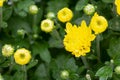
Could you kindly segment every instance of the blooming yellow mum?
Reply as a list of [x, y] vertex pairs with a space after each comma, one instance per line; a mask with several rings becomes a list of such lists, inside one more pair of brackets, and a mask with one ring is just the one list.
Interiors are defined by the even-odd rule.
[[120, 16], [120, 0], [115, 0], [115, 4], [117, 9], [117, 12]]
[[73, 16], [73, 12], [68, 8], [67, 9], [66, 7], [58, 11], [57, 15], [58, 19], [62, 22], [66, 22], [71, 20]]
[[0, 0], [0, 7], [2, 7], [5, 0]]
[[103, 32], [107, 29], [108, 25], [108, 23], [106, 19], [102, 16], [100, 16], [96, 13], [95, 13], [91, 20], [90, 25], [91, 29], [96, 33], [94, 34], [98, 34]]
[[41, 22], [41, 26], [40, 26], [42, 31], [49, 32], [51, 32], [53, 30], [54, 26], [54, 22], [53, 21], [49, 19], [46, 19]]
[[29, 63], [30, 59], [31, 59], [31, 55], [30, 51], [24, 48], [20, 48], [22, 49], [18, 49], [14, 54], [14, 58], [16, 63], [20, 65], [24, 65], [28, 63]]
[[5, 44], [2, 48], [2, 55], [6, 57], [8, 57], [12, 55], [14, 51], [14, 48], [9, 44]]
[[91, 40], [92, 42], [95, 38], [95, 37], [94, 33], [93, 35], [91, 29], [88, 27], [87, 26], [85, 21], [84, 20], [81, 22], [81, 26], [76, 27], [78, 26], [74, 25], [72, 25], [72, 24], [68, 22], [67, 24], [66, 22], [66, 30], [65, 30], [67, 34], [66, 34], [64, 39], [63, 42], [64, 45], [66, 50], [70, 52], [72, 52], [73, 55], [75, 55], [75, 57], [78, 57], [86, 55], [86, 53], [90, 52]]

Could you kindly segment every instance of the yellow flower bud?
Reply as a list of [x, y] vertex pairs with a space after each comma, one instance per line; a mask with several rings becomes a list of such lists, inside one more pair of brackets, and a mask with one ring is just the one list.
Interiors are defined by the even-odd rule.
[[69, 72], [67, 70], [63, 70], [62, 72], [61, 70], [61, 75], [60, 75], [62, 79], [68, 79], [69, 77]]
[[40, 26], [42, 31], [47, 32], [51, 32], [53, 30], [54, 26], [54, 22], [53, 21], [49, 19], [46, 19], [41, 22], [41, 26]]
[[116, 66], [118, 67], [114, 67], [116, 68], [114, 70], [116, 74], [120, 74], [120, 66]]
[[96, 13], [95, 13], [91, 20], [90, 25], [91, 29], [96, 33], [94, 34], [98, 34], [103, 32], [107, 29], [108, 25], [108, 23], [106, 19], [104, 18], [106, 17], [100, 16]]
[[28, 50], [24, 48], [20, 48], [22, 49], [18, 49], [14, 54], [14, 58], [16, 63], [20, 65], [24, 65], [28, 63], [29, 63], [29, 62], [31, 58], [31, 52]]
[[9, 44], [5, 44], [2, 48], [2, 55], [6, 57], [8, 57], [12, 55], [14, 51], [14, 48]]
[[57, 15], [58, 19], [62, 22], [67, 22], [71, 20], [73, 16], [73, 12], [68, 8], [67, 9], [66, 7], [58, 11]]

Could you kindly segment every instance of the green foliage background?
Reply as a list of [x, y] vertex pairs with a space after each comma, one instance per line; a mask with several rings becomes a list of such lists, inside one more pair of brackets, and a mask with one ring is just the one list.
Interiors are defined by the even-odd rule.
[[[23, 47], [31, 51], [32, 55], [32, 59], [29, 64], [25, 65], [27, 66], [27, 76], [28, 80], [64, 80], [61, 76], [61, 72], [66, 69], [69, 73], [69, 77], [65, 80], [90, 80], [86, 78], [86, 74], [90, 74], [91, 80], [119, 80], [120, 79], [120, 75], [115, 73], [114, 70], [115, 67], [120, 65], [120, 16], [117, 15], [116, 11], [116, 7], [114, 4], [114, 0], [10, 0], [13, 2], [7, 1], [9, 2], [4, 2], [4, 6], [2, 7], [3, 15], [3, 20], [0, 32], [0, 50], [4, 44], [10, 44], [14, 46], [15, 50]], [[59, 10], [64, 7], [68, 7], [73, 11], [74, 15], [73, 20], [72, 18], [71, 23], [76, 24], [80, 24], [81, 20], [85, 19], [87, 23], [89, 23], [92, 15], [90, 16], [86, 15], [83, 11], [84, 5], [85, 7], [88, 3], [93, 4], [96, 8], [96, 12], [105, 17], [108, 21], [109, 25], [107, 29], [104, 33], [100, 34], [100, 51], [101, 53], [100, 62], [98, 62], [98, 58], [96, 52], [96, 41], [92, 42], [91, 52], [89, 53], [85, 56], [89, 64], [90, 68], [88, 69], [87, 70], [83, 63], [81, 58], [76, 58], [70, 53], [65, 50], [62, 42], [65, 34], [65, 23], [61, 23], [57, 18], [57, 15], [53, 20], [55, 24], [55, 28], [52, 32], [48, 33], [41, 31], [40, 26], [41, 21], [45, 19], [48, 12], [52, 12], [56, 15]], [[4, 79], [5, 80], [23, 80], [24, 74], [25, 76], [24, 71], [23, 71], [21, 66], [16, 64], [15, 62], [11, 63], [11, 61], [10, 57], [7, 58], [3, 56], [1, 50], [0, 51], [0, 72]], [[39, 12], [35, 15], [33, 15], [29, 13], [29, 6], [35, 4], [39, 7]], [[25, 34], [21, 36], [16, 32], [20, 29], [21, 29], [25, 30]]]

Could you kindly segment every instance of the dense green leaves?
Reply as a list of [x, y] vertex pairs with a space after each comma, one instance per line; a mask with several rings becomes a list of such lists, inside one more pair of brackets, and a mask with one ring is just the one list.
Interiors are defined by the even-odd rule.
[[37, 43], [33, 45], [33, 51], [34, 55], [37, 54], [39, 54], [40, 58], [44, 61], [48, 63], [51, 61], [51, 56], [49, 51], [48, 48], [47, 44], [43, 42], [44, 43], [38, 43], [40, 44]]
[[[115, 67], [120, 65], [120, 16], [117, 12], [117, 7], [114, 3], [115, 0], [61, 0], [6, 0], [3, 5], [0, 9], [3, 12], [0, 12], [0, 46], [0, 73], [4, 80], [21, 80], [26, 79], [25, 78], [27, 74], [27, 80], [81, 80], [118, 80], [120, 79], [120, 75], [116, 74], [115, 69]], [[61, 9], [65, 7], [69, 8], [73, 13], [73, 18], [69, 22], [73, 24], [74, 25], [80, 25], [81, 21], [85, 20], [87, 24], [88, 27], [94, 14], [90, 15], [89, 16], [85, 14], [83, 8], [88, 4], [94, 5], [95, 9], [95, 12], [104, 17], [108, 22], [108, 27], [105, 32], [104, 32], [98, 35], [100, 35], [100, 47], [99, 45], [100, 51], [100, 58], [98, 55], [96, 48], [96, 44], [97, 44], [95, 40], [90, 43], [90, 52], [85, 56], [88, 62], [84, 61], [80, 58], [73, 57], [72, 52], [67, 52], [63, 43], [64, 38], [66, 35], [66, 23], [68, 22], [63, 23], [58, 20], [57, 16], [57, 12]], [[23, 66], [21, 65], [16, 64], [15, 60], [14, 59], [14, 54], [10, 57], [6, 57], [2, 55], [2, 47], [6, 44], [11, 44], [14, 48], [14, 52], [16, 52], [16, 50], [20, 48], [24, 48], [30, 51], [31, 53], [31, 59], [29, 63]], [[48, 15], [47, 17], [48, 12], [52, 12], [54, 16], [55, 17], [50, 19], [54, 22], [54, 29], [50, 32], [45, 32], [41, 30], [41, 22], [46, 19], [47, 19]], [[32, 15], [29, 11], [29, 7], [32, 5], [36, 5], [38, 8], [38, 13], [34, 15]], [[85, 64], [88, 63], [90, 68], [86, 70]], [[49, 23], [48, 25], [44, 27], [46, 28], [51, 25]], [[72, 45], [76, 42], [76, 40], [71, 44]], [[68, 36], [72, 38], [74, 36]], [[63, 15], [65, 15], [66, 16], [67, 15], [63, 13]], [[64, 71], [66, 72], [64, 75]], [[98, 36], [97, 34], [96, 37]]]
[[101, 68], [96, 72], [96, 76], [99, 76], [100, 78], [100, 80], [107, 80], [109, 78], [107, 77], [112, 77], [113, 72], [111, 66], [105, 66]]
[[81, 11], [84, 7], [86, 4], [87, 6], [88, 0], [79, 0], [76, 5], [75, 8], [76, 11]]

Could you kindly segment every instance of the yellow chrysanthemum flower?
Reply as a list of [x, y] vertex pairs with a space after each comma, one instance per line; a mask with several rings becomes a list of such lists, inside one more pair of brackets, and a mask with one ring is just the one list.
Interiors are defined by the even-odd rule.
[[96, 13], [95, 13], [91, 20], [90, 25], [91, 29], [96, 33], [94, 34], [98, 34], [103, 32], [107, 29], [108, 25], [108, 23], [106, 19], [102, 16], [100, 16]]
[[5, 0], [0, 0], [0, 7], [2, 7]]
[[71, 20], [73, 16], [73, 12], [68, 8], [67, 9], [66, 7], [58, 11], [57, 15], [58, 19], [62, 22], [66, 22]]
[[94, 33], [93, 35], [91, 29], [88, 27], [87, 26], [85, 21], [82, 21], [81, 26], [78, 26], [78, 28], [75, 24], [74, 27], [71, 23], [67, 22], [69, 23], [66, 23], [66, 30], [65, 30], [67, 34], [66, 34], [64, 39], [63, 42], [64, 45], [66, 50], [70, 52], [72, 52], [73, 55], [75, 55], [75, 57], [78, 57], [86, 55], [86, 53], [90, 52], [91, 40], [92, 42], [95, 38], [95, 37]]
[[30, 51], [24, 48], [20, 48], [22, 49], [18, 49], [14, 54], [14, 58], [16, 63], [20, 65], [24, 65], [28, 63], [29, 63], [30, 59], [31, 59], [31, 55]]
[[6, 57], [8, 57], [12, 55], [14, 51], [14, 48], [9, 44], [5, 44], [2, 48], [2, 55]]
[[120, 0], [115, 0], [115, 4], [117, 9], [117, 12], [120, 16]]
[[49, 32], [51, 32], [53, 30], [54, 26], [54, 22], [53, 21], [49, 19], [46, 19], [41, 22], [41, 26], [40, 26], [42, 31]]

